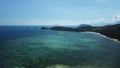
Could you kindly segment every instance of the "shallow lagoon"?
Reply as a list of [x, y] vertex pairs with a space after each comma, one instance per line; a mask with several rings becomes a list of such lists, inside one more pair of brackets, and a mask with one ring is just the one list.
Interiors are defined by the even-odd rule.
[[41, 31], [36, 33], [36, 35], [32, 35], [16, 38], [8, 40], [1, 44], [0, 59], [0, 68], [119, 68], [120, 66], [120, 44], [114, 41], [108, 39], [96, 34], [80, 32], [73, 32], [55, 31], [47, 30], [43, 30]]

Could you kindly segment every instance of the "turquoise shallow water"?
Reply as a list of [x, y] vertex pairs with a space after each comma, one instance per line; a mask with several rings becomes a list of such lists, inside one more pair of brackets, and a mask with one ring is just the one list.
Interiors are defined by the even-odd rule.
[[17, 38], [12, 39], [8, 40], [1, 44], [0, 59], [1, 62], [0, 63], [1, 68], [119, 68], [120, 66], [120, 44], [116, 42], [105, 38], [99, 35], [94, 34], [90, 33], [74, 32], [55, 31], [43, 30], [43, 34], [40, 34], [28, 36]]

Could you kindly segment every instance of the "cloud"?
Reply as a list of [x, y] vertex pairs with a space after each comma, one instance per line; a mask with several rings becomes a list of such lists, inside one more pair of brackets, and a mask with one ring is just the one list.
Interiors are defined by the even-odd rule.
[[80, 23], [80, 21], [72, 20], [46, 20], [36, 19], [32, 19], [32, 23], [36, 24], [45, 25], [79, 25]]
[[82, 23], [94, 25], [103, 26], [104, 25], [113, 24], [117, 22], [118, 21], [120, 21], [120, 14], [119, 14], [117, 15], [116, 15], [110, 18], [99, 18], [91, 20], [85, 20], [80, 22]]
[[95, 26], [105, 26], [103, 25], [113, 24], [117, 22], [118, 21], [120, 21], [120, 14], [116, 15], [110, 18], [100, 18], [100, 16], [99, 14], [99, 18], [90, 20], [82, 20], [84, 21], [78, 20], [44, 20], [36, 19], [32, 19], [32, 23], [36, 24], [47, 25], [76, 25], [85, 24], [89, 24]]
[[76, 25], [85, 24], [89, 24], [95, 26], [102, 26], [110, 24], [113, 24], [117, 22], [118, 21], [120, 21], [120, 14], [116, 14], [118, 15], [114, 15], [113, 17], [109, 18], [104, 18], [100, 17], [100, 16], [99, 14], [97, 18], [96, 16], [96, 19], [84, 20], [71, 20], [73, 19], [69, 20], [66, 19], [62, 20], [64, 19], [60, 20], [62, 19], [54, 20], [49, 20], [37, 19], [37, 18], [25, 20], [19, 19], [8, 19], [4, 20], [6, 19], [2, 20], [4, 19], [0, 20], [0, 24], [3, 25]]

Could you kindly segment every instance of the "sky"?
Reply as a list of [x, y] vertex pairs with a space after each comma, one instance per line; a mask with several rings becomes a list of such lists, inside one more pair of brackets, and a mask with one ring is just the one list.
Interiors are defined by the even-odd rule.
[[120, 20], [120, 0], [0, 0], [0, 25], [73, 25], [88, 24], [92, 25], [99, 26], [110, 24], [114, 24], [115, 22]]

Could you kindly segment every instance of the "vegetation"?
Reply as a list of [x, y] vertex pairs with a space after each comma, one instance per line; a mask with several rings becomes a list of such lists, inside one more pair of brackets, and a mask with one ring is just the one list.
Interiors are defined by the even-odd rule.
[[69, 28], [71, 27], [67, 28], [69, 27], [57, 26], [50, 28], [52, 30], [56, 30], [65, 31], [69, 31], [82, 32], [88, 31], [97, 32], [107, 36], [111, 38], [114, 38], [120, 40], [120, 35], [119, 37], [120, 33], [120, 24], [116, 24], [114, 25], [110, 25], [98, 27], [93, 27], [88, 25], [84, 26], [80, 27], [82, 26], [75, 28]]

